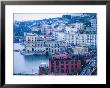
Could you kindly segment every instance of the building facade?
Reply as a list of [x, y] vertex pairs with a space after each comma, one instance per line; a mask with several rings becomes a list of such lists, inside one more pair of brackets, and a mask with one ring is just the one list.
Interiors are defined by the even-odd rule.
[[28, 53], [43, 54], [50, 53], [48, 54], [60, 53], [65, 51], [65, 42], [61, 41], [57, 41], [50, 36], [51, 37], [45, 37], [45, 35], [43, 36], [44, 35], [39, 35], [31, 33], [29, 33], [25, 35], [25, 44], [24, 42], [25, 46], [25, 51]]
[[73, 75], [74, 74], [75, 75], [80, 73], [81, 67], [81, 60], [70, 57], [67, 53], [63, 53], [65, 54], [56, 54], [52, 55], [52, 56], [49, 60], [49, 74], [60, 75]]

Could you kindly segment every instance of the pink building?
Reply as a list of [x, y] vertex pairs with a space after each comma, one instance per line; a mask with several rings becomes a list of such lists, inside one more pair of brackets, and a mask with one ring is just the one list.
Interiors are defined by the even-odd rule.
[[56, 54], [52, 55], [52, 56], [49, 60], [49, 74], [58, 75], [73, 75], [74, 73], [74, 75], [78, 73], [79, 72], [80, 72], [82, 65], [81, 64], [81, 60], [73, 58], [67, 53], [62, 53], [64, 54]]

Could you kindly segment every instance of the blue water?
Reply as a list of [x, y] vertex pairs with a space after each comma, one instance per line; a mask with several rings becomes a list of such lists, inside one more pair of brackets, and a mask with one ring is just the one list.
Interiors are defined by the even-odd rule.
[[[49, 60], [48, 58], [50, 57], [44, 56], [38, 56], [34, 55], [30, 56], [24, 56], [19, 53], [21, 52], [14, 52], [13, 65], [13, 73], [15, 74], [19, 74], [19, 73], [23, 74], [27, 74], [38, 73], [38, 69], [40, 64], [43, 63], [44, 63], [48, 64]], [[18, 49], [22, 50], [24, 47], [24, 45], [20, 45], [19, 43], [14, 43], [14, 50]]]

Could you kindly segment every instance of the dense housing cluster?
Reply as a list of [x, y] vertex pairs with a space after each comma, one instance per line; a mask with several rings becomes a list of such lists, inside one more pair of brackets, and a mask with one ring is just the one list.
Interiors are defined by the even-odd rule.
[[14, 28], [15, 26], [14, 35], [14, 42], [21, 42], [23, 43], [25, 47], [21, 52], [21, 54], [26, 55], [48, 55], [50, 56], [48, 65], [41, 64], [39, 67], [39, 75], [47, 75], [45, 74], [52, 75], [87, 75], [96, 74], [96, 66], [97, 46], [97, 14], [93, 13], [83, 13], [74, 15], [73, 14], [67, 15], [62, 15], [62, 17], [46, 19], [30, 21], [25, 21], [21, 22], [15, 21]]

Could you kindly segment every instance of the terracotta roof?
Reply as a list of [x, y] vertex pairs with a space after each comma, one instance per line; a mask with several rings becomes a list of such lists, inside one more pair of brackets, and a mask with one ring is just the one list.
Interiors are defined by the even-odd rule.
[[54, 57], [56, 59], [64, 58], [67, 59], [71, 57], [67, 54], [69, 53], [66, 53], [62, 54], [55, 54], [51, 56]]

